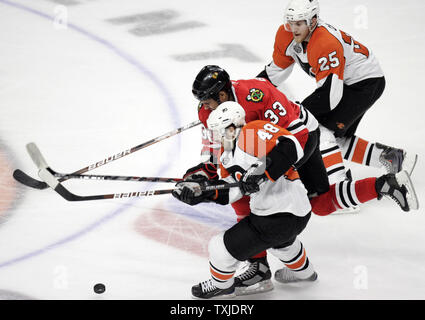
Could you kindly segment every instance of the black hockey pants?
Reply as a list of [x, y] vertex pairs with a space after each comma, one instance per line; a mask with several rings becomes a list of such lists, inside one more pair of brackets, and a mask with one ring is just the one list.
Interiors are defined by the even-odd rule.
[[304, 155], [302, 159], [295, 164], [301, 180], [307, 190], [309, 195], [317, 194], [318, 195], [325, 193], [330, 189], [328, 176], [319, 147], [320, 141], [320, 131], [318, 128], [317, 130], [310, 132], [307, 142], [304, 148]]
[[224, 243], [226, 248], [233, 257], [240, 261], [244, 261], [269, 248], [283, 248], [292, 245], [296, 238], [305, 228], [312, 214], [310, 213], [303, 217], [296, 216], [290, 213], [278, 213], [265, 216], [260, 216], [252, 213], [233, 226], [224, 233]]
[[334, 110], [330, 111], [329, 94], [329, 89], [325, 83], [324, 88], [319, 88], [303, 101], [302, 105], [310, 111], [323, 126], [333, 131], [336, 137], [350, 137], [354, 135], [360, 121], [365, 113], [381, 96], [385, 88], [385, 77], [367, 79], [351, 85], [344, 85], [343, 92], [343, 96], [340, 102]]

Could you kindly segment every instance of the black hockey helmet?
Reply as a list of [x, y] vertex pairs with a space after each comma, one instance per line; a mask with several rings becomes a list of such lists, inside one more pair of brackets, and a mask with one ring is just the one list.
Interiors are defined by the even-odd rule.
[[231, 83], [229, 75], [226, 71], [218, 66], [214, 65], [208, 65], [203, 67], [196, 77], [196, 78], [192, 86], [192, 92], [196, 99], [201, 101], [206, 100], [211, 98], [219, 102], [219, 92], [224, 90], [225, 91], [229, 91], [231, 87]]

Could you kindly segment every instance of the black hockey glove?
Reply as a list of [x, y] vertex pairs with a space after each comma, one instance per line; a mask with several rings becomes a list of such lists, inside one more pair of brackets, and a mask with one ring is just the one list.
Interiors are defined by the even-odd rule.
[[260, 186], [263, 182], [267, 180], [267, 177], [265, 173], [266, 163], [265, 159], [261, 159], [250, 167], [241, 177], [239, 183], [240, 181], [240, 189], [243, 195], [249, 195], [256, 192], [260, 191]]
[[199, 177], [197, 176], [202, 176], [209, 180], [216, 180], [218, 179], [217, 168], [214, 164], [210, 162], [205, 162], [207, 163], [201, 163], [187, 170], [183, 177], [184, 180], [191, 179], [196, 176], [197, 179]]
[[176, 190], [172, 192], [172, 195], [179, 200], [185, 203], [190, 205], [194, 205], [198, 204], [202, 202], [210, 202], [212, 201], [222, 205], [228, 204], [229, 198], [229, 189], [211, 190], [207, 191], [201, 190], [207, 187], [216, 185], [225, 184], [225, 182], [221, 180], [207, 180], [203, 177], [198, 177], [200, 178], [191, 179], [179, 182], [176, 185]]

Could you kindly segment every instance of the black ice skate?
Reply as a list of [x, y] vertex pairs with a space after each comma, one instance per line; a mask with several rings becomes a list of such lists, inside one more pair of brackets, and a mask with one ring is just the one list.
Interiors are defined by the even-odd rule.
[[247, 270], [241, 274], [235, 277], [235, 292], [237, 296], [242, 295], [246, 295], [269, 291], [274, 289], [273, 284], [271, 280], [271, 272], [269, 266], [265, 257], [261, 258], [249, 259], [249, 266]]
[[289, 283], [304, 282], [313, 282], [317, 280], [318, 276], [316, 272], [315, 272], [309, 277], [304, 279], [300, 278], [297, 276], [297, 272], [293, 271], [288, 268], [284, 267], [285, 268], [279, 269], [275, 272], [275, 280], [281, 283], [285, 283], [285, 284]]
[[379, 157], [379, 161], [383, 164], [386, 169], [388, 173], [392, 173], [394, 174], [400, 172], [401, 170], [405, 170], [410, 174], [412, 173], [417, 161], [417, 154], [412, 155], [408, 155], [406, 151], [399, 149], [391, 147], [378, 143], [376, 143], [376, 147], [383, 150]]
[[410, 177], [407, 172], [404, 170], [396, 174], [387, 174], [377, 178], [375, 185], [376, 190], [378, 194], [378, 200], [380, 200], [383, 196], [387, 196], [396, 202], [400, 206], [403, 211], [417, 210], [419, 206], [417, 197], [412, 183]]
[[233, 284], [230, 288], [224, 289], [217, 288], [213, 283], [211, 279], [209, 279], [198, 284], [192, 287], [192, 294], [194, 298], [203, 299], [222, 299], [231, 298], [235, 297], [235, 288]]

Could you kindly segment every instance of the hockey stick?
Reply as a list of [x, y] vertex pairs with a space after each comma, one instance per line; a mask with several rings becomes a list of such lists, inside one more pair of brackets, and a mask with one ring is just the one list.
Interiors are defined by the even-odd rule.
[[[198, 120], [190, 123], [184, 126], [164, 134], [134, 147], [118, 153], [114, 155], [81, 169], [74, 172], [72, 174], [78, 175], [89, 171], [116, 160], [161, 141], [178, 134], [186, 130], [196, 126], [202, 123]], [[49, 187], [47, 183], [43, 181], [40, 181], [31, 177], [18, 168], [13, 173], [13, 177], [19, 182], [29, 187], [30, 187], [42, 190]], [[59, 176], [59, 182], [63, 182], [71, 178], [67, 176]]]
[[[62, 185], [58, 179], [51, 173], [51, 170], [38, 148], [34, 143], [27, 144], [27, 149], [32, 159], [37, 166], [39, 170], [38, 174], [41, 179], [60, 195], [68, 201], [78, 201], [99, 200], [106, 199], [125, 198], [150, 196], [172, 193], [175, 189], [156, 190], [128, 192], [122, 193], [82, 196], [72, 193]], [[212, 186], [201, 188], [202, 191], [208, 191], [222, 189], [226, 189], [234, 187], [239, 187], [239, 182]]]
[[125, 176], [115, 175], [97, 175], [85, 174], [63, 173], [59, 173], [54, 170], [49, 166], [49, 172], [57, 178], [60, 178], [60, 180], [76, 179], [85, 180], [101, 180], [122, 181], [145, 182], [155, 182], [176, 183], [181, 181], [184, 179], [178, 178], [154, 177]]

